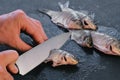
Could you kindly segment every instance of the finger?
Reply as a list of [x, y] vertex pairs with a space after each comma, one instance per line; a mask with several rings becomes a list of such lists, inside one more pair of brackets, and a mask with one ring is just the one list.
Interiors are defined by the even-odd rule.
[[11, 76], [13, 75], [10, 75], [7, 71], [6, 73], [2, 74], [4, 73], [0, 74], [0, 80], [13, 80], [15, 79]]
[[13, 80], [13, 78], [7, 71], [5, 67], [3, 68], [1, 65], [0, 67], [0, 80]]
[[31, 36], [37, 43], [41, 43], [44, 42], [44, 38], [43, 40], [42, 36], [40, 32], [34, 23], [34, 22], [29, 19], [27, 19], [27, 24], [24, 24], [24, 27], [22, 27], [23, 32], [24, 31], [30, 35], [31, 35]]
[[18, 58], [18, 53], [16, 51], [12, 50], [5, 50], [7, 51], [2, 51], [0, 54], [1, 54], [1, 58], [5, 59], [3, 61], [5, 62], [3, 64], [5, 68], [4, 71], [6, 68], [7, 65], [9, 67], [7, 68], [10, 72], [15, 73], [19, 72], [18, 71], [18, 70], [14, 63], [15, 63]]
[[4, 76], [4, 74], [3, 76], [4, 70], [2, 66], [0, 66], [0, 79], [2, 79], [3, 80]]
[[27, 51], [32, 48], [31, 46], [26, 43], [19, 37], [18, 36], [16, 46], [18, 49], [19, 50], [23, 51]]
[[[32, 21], [34, 25], [36, 25], [37, 30], [37, 34], [40, 34], [38, 35], [36, 35], [35, 40], [39, 43], [42, 43], [37, 39], [39, 36], [40, 35], [41, 36], [44, 41], [48, 39], [43, 29], [41, 24], [39, 24], [41, 23], [36, 20], [31, 18], [31, 22]], [[37, 40], [38, 40], [39, 41], [37, 41]]]
[[34, 32], [33, 39], [39, 44], [45, 41], [42, 36], [42, 35], [37, 32], [35, 34]]
[[5, 72], [3, 75], [4, 75], [4, 79], [2, 80], [14, 80], [11, 74], [6, 71]]
[[6, 66], [16, 61], [17, 60], [19, 55], [18, 54], [15, 50], [8, 50], [0, 52], [1, 59], [2, 57], [4, 62], [3, 64]]
[[46, 35], [44, 29], [43, 31], [42, 25], [39, 21], [32, 18], [30, 18], [33, 22], [34, 20], [34, 24], [36, 24], [36, 26], [38, 29], [44, 40], [47, 40], [48, 39]]
[[14, 48], [16, 48], [16, 49], [24, 52], [32, 48], [31, 46], [26, 43], [18, 36], [16, 37], [15, 37], [14, 41], [10, 43], [8, 43], [8, 45]]
[[18, 69], [15, 64], [16, 63], [11, 63], [13, 64], [9, 64], [7, 67], [7, 69], [11, 72], [15, 74], [18, 73]]

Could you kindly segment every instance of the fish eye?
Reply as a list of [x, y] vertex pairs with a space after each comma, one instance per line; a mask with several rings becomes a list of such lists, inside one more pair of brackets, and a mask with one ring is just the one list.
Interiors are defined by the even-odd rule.
[[112, 50], [112, 46], [110, 45], [109, 49], [110, 47], [110, 50]]
[[88, 24], [84, 19], [83, 23], [84, 25], [88, 25]]
[[67, 61], [66, 57], [65, 56], [63, 57], [65, 61]]
[[86, 35], [83, 39], [83, 41], [89, 41], [89, 37], [87, 36]]

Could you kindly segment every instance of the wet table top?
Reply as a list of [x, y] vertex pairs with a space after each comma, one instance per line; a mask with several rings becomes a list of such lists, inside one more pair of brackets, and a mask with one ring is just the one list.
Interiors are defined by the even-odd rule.
[[[97, 50], [96, 49], [92, 49], [84, 48], [80, 46], [77, 45], [74, 41], [68, 40], [65, 44], [61, 49], [65, 50], [71, 53], [76, 56], [80, 59], [80, 63], [76, 66], [63, 66], [54, 68], [50, 66], [52, 65], [50, 64], [42, 64], [37, 67], [33, 70], [24, 76], [18, 75], [20, 74], [14, 75], [15, 80], [102, 80], [120, 80], [119, 71], [120, 71], [119, 66], [120, 68], [120, 57], [115, 56], [111, 56], [105, 55]], [[95, 13], [95, 21], [98, 21], [98, 23], [99, 31], [115, 37], [120, 40], [120, 31], [119, 33], [120, 27], [120, 17], [119, 19], [120, 12], [119, 7], [120, 9], [120, 0], [69, 0], [70, 2], [70, 8], [77, 10], [86, 10], [91, 13]], [[2, 14], [10, 12], [17, 9], [21, 9], [25, 11], [30, 17], [40, 20], [47, 35], [50, 38], [56, 35], [63, 33], [65, 31], [63, 31], [57, 26], [51, 22], [49, 17], [43, 14], [38, 13], [37, 10], [38, 9], [45, 9], [43, 8], [55, 10], [59, 11], [60, 10], [58, 4], [58, 2], [60, 2], [64, 3], [68, 0], [36, 0], [32, 1], [28, 0], [0, 0], [0, 14]], [[21, 36], [22, 39], [29, 44], [33, 45], [32, 44], [32, 42], [31, 38], [22, 33]], [[10, 49], [9, 47], [2, 45], [0, 47], [0, 51], [7, 50], [5, 49]]]

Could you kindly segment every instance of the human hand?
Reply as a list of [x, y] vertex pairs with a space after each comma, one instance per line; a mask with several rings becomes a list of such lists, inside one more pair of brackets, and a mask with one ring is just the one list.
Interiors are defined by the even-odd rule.
[[16, 66], [15, 65], [15, 61], [16, 61], [18, 57], [18, 53], [16, 51], [12, 50], [5, 50], [7, 51], [0, 52], [0, 80], [14, 80], [10, 73], [7, 71], [9, 71], [13, 73], [18, 73], [18, 70]]
[[24, 11], [20, 10], [16, 10], [16, 11], [11, 12], [7, 14], [1, 15], [0, 18], [0, 44], [5, 44], [12, 47], [17, 49], [18, 50], [23, 51], [23, 52], [28, 50], [32, 48], [31, 46], [27, 44], [23, 41], [21, 40], [20, 36], [20, 32], [23, 31], [30, 35], [35, 41], [39, 44], [45, 41], [46, 39], [47, 41], [47, 37], [42, 27], [41, 23], [37, 20], [34, 19], [27, 16]]

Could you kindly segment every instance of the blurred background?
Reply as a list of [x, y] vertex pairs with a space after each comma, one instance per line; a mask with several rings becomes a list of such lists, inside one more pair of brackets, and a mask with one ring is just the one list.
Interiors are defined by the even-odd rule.
[[[99, 51], [95, 49], [92, 49], [84, 48], [76, 44], [74, 41], [68, 40], [65, 44], [61, 49], [65, 50], [71, 53], [77, 57], [79, 58], [80, 62], [77, 66], [62, 66], [54, 68], [50, 65], [52, 64], [44, 64], [44, 63], [40, 65], [30, 72], [24, 76], [18, 75], [20, 74], [14, 75], [15, 80], [120, 80], [119, 72], [120, 70], [120, 57], [106, 55]], [[119, 33], [120, 27], [120, 0], [69, 0], [70, 1], [70, 8], [71, 8], [75, 10], [85, 10], [89, 12], [90, 14], [94, 13], [95, 15], [95, 22], [98, 22], [97, 25], [99, 29], [97, 30], [103, 33], [105, 33], [111, 36], [115, 37], [120, 40], [120, 31]], [[0, 15], [7, 13], [8, 13], [17, 9], [21, 9], [25, 11], [27, 15], [33, 18], [37, 19], [41, 22], [46, 33], [49, 38], [62, 33], [65, 32], [59, 28], [54, 24], [51, 22], [49, 17], [45, 15], [38, 12], [37, 9], [49, 9], [53, 10], [60, 11], [60, 9], [58, 5], [58, 2], [64, 3], [68, 0], [0, 0]], [[21, 37], [24, 41], [33, 46], [35, 46], [35, 45], [32, 39], [27, 35], [23, 33], [21, 33]], [[1, 51], [8, 49], [12, 49], [9, 47], [4, 45], [0, 45], [0, 51]], [[22, 53], [20, 52], [19, 52], [20, 54]], [[40, 53], [43, 54], [45, 53]]]

